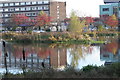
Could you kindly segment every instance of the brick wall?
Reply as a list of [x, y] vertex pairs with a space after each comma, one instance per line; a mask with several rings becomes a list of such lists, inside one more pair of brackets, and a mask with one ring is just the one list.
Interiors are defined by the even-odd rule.
[[[52, 18], [53, 22], [59, 22], [59, 21], [63, 21], [66, 18], [66, 2], [50, 2], [50, 15], [53, 19]], [[58, 16], [59, 15], [59, 16]], [[59, 18], [58, 18], [59, 17]]]

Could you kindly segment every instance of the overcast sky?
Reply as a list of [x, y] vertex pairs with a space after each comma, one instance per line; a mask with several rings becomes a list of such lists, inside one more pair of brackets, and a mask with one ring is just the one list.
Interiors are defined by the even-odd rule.
[[[99, 5], [105, 4], [102, 2], [105, 0], [58, 0], [61, 1], [66, 1], [67, 7], [67, 16], [69, 16], [72, 9], [73, 10], [77, 11], [77, 14], [80, 16], [87, 16], [98, 17], [99, 15]], [[4, 0], [0, 0], [1, 1], [6, 1]]]
[[76, 10], [78, 12], [79, 16], [85, 16], [83, 15], [88, 16], [98, 17], [99, 15], [99, 5], [105, 4], [103, 2], [103, 0], [65, 0], [67, 3], [67, 15], [69, 15], [72, 9]]

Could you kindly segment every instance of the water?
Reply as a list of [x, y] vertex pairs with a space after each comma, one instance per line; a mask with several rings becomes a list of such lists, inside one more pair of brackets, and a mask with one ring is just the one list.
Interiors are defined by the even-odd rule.
[[[67, 44], [30, 44], [26, 44], [8, 43], [6, 45], [6, 49], [5, 51], [2, 46], [0, 49], [0, 73], [3, 73], [10, 72], [14, 74], [18, 73], [22, 73], [26, 70], [40, 71], [41, 69], [48, 68], [53, 67], [51, 68], [62, 70], [66, 67], [72, 66], [77, 69], [81, 69], [84, 66], [91, 65], [95, 65], [100, 66], [108, 63], [115, 62], [120, 62], [120, 48], [118, 42], [114, 40], [113, 40], [109, 42], [111, 43], [96, 45], [83, 45], [71, 44], [73, 45]], [[7, 53], [7, 55], [5, 57], [4, 52], [6, 51]]]

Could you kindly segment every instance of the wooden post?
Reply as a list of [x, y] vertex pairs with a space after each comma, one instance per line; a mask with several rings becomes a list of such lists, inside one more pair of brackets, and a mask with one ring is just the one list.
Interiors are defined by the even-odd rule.
[[6, 45], [5, 41], [3, 41], [3, 45], [4, 53], [4, 64], [6, 71], [6, 75], [8, 74], [7, 63], [7, 59], [5, 58], [9, 56], [8, 55], [6, 51]]

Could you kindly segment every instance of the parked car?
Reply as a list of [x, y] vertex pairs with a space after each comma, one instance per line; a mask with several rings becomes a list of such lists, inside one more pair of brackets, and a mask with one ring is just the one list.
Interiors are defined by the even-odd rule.
[[2, 33], [6, 33], [10, 31], [4, 30], [2, 30]]
[[23, 32], [19, 30], [14, 31], [20, 33], [18, 32]]
[[43, 30], [33, 30], [32, 32], [37, 33], [41, 33], [46, 31]]

